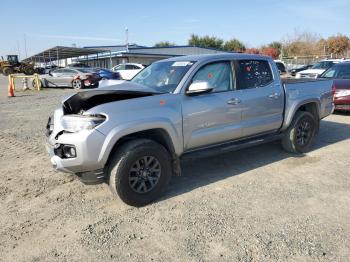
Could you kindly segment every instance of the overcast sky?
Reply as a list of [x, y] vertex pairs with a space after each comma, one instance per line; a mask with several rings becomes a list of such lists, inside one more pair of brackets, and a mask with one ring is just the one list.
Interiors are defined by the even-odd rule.
[[162, 0], [143, 0], [123, 1], [101, 0], [97, 1], [89, 0], [62, 0], [58, 1], [32, 0], [18, 0], [14, 1], [1, 1], [0, 28], [0, 55], [15, 54], [19, 51], [22, 59], [25, 55], [24, 39], [26, 39], [28, 56], [44, 49], [58, 45], [71, 46], [75, 44], [79, 46], [106, 45], [117, 45], [125, 43], [125, 28], [129, 28], [129, 41], [141, 45], [152, 45], [159, 41], [170, 41], [180, 45], [186, 44], [191, 33], [202, 35], [213, 35], [227, 40], [231, 38], [238, 38], [250, 47], [257, 46], [292, 35], [295, 30], [313, 32], [325, 37], [339, 33], [350, 35], [350, 0], [310, 0], [306, 1], [298, 0], [266, 0], [262, 1], [254, 0], [247, 1], [219, 0], [214, 1], [198, 0], [176, 0], [170, 1]]

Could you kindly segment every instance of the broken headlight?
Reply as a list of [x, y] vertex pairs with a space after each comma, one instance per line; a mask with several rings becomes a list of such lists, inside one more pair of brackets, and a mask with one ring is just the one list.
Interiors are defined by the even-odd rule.
[[96, 127], [102, 123], [106, 120], [106, 117], [102, 115], [66, 115], [61, 118], [62, 127], [63, 127], [65, 131], [70, 132], [78, 132], [82, 130], [90, 130]]

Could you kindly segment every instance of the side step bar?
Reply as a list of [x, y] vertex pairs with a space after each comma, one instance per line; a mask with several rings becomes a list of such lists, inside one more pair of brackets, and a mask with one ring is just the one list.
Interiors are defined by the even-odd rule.
[[279, 133], [275, 134], [272, 134], [266, 135], [235, 141], [225, 143], [204, 148], [197, 149], [186, 152], [185, 152], [181, 158], [183, 159], [194, 158], [202, 158], [227, 152], [234, 151], [241, 149], [250, 147], [261, 144], [270, 142], [281, 139], [283, 136], [283, 134]]

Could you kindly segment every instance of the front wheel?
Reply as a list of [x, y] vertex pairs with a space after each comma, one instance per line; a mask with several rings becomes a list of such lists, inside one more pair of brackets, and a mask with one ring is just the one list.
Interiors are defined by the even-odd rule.
[[294, 117], [292, 122], [288, 129], [285, 132], [284, 136], [282, 140], [282, 145], [285, 150], [289, 152], [296, 153], [304, 153], [308, 152], [311, 146], [315, 136], [317, 132], [317, 121], [311, 113], [303, 111], [298, 111]]
[[123, 202], [130, 205], [139, 207], [147, 204], [159, 197], [169, 182], [172, 174], [171, 159], [167, 150], [161, 145], [151, 140], [143, 139], [137, 139], [123, 143], [119, 150], [113, 155], [107, 170], [109, 178], [109, 185], [112, 192], [120, 197]]
[[81, 89], [83, 86], [83, 84], [81, 80], [79, 79], [74, 79], [72, 82], [72, 87], [75, 89]]

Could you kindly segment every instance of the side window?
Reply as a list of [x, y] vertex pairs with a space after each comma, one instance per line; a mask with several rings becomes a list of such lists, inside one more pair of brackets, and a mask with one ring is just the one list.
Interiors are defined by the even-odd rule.
[[126, 70], [135, 70], [139, 69], [137, 66], [133, 65], [127, 65], [125, 66]]
[[192, 82], [200, 81], [202, 82], [203, 81], [208, 82], [209, 86], [213, 87], [213, 92], [220, 92], [232, 90], [232, 76], [231, 63], [229, 62], [216, 62], [218, 63], [214, 63], [208, 64], [199, 69], [194, 76], [192, 80]]
[[257, 88], [265, 86], [269, 84], [273, 81], [273, 78], [270, 66], [268, 62], [263, 60], [238, 60], [236, 63], [237, 89], [242, 89]]
[[120, 65], [116, 67], [115, 70], [125, 70], [125, 65]]

